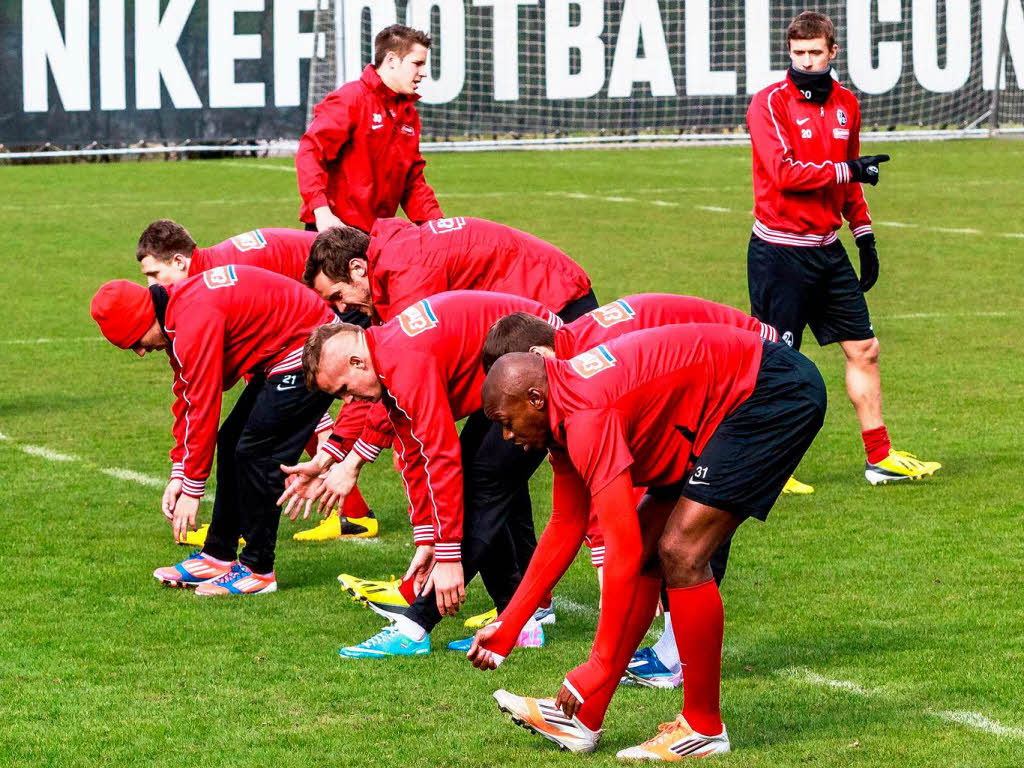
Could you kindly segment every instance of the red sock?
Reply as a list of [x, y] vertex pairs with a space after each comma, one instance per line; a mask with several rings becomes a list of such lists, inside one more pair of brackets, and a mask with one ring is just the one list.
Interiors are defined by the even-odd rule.
[[311, 458], [315, 456], [318, 450], [319, 443], [317, 434], [314, 433], [310, 438], [305, 447], [306, 454]]
[[538, 607], [541, 608], [546, 609], [551, 606], [553, 597], [551, 592], [548, 592], [544, 598], [541, 601]]
[[883, 425], [876, 428], [862, 431], [862, 437], [864, 444], [868, 462], [872, 464], [876, 464], [885, 459], [888, 455], [891, 448], [891, 444], [886, 427]]
[[370, 510], [357, 485], [356, 485], [346, 499], [339, 513], [343, 517], [355, 519], [366, 517]]
[[600, 729], [608, 707], [629, 662], [651, 625], [661, 590], [661, 580], [642, 576], [637, 579], [635, 593], [630, 597], [632, 608], [622, 629], [621, 640], [610, 661], [607, 681], [594, 693], [590, 695], [577, 714], [581, 722], [592, 730]]
[[714, 581], [710, 580], [696, 586], [667, 589], [672, 617], [673, 630], [683, 668], [684, 700], [683, 714], [691, 728], [704, 735], [712, 736], [721, 733], [723, 727], [720, 709], [721, 662], [723, 641], [724, 613], [720, 593]]
[[417, 596], [415, 592], [413, 580], [411, 579], [406, 579], [401, 582], [398, 588], [400, 593], [405, 599], [407, 603], [411, 605], [415, 601]]

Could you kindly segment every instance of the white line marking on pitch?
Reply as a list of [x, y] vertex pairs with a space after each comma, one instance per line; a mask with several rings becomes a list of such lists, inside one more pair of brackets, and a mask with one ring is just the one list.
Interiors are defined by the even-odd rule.
[[1006, 726], [979, 713], [968, 711], [943, 711], [929, 713], [934, 716], [947, 721], [1001, 736], [1007, 736], [1017, 739], [1024, 739], [1024, 728]]
[[556, 612], [560, 610], [566, 611], [567, 613], [579, 615], [590, 618], [596, 618], [599, 614], [599, 610], [597, 605], [589, 605], [578, 603], [557, 593], [554, 597], [554, 604]]
[[89, 337], [78, 337], [22, 339], [4, 340], [0, 341], [0, 344], [11, 345], [27, 345], [46, 344], [66, 342], [91, 342], [106, 341], [102, 336], [91, 336]]
[[167, 484], [163, 479], [126, 469], [114, 467], [106, 467], [99, 470], [102, 473], [116, 479], [134, 482], [146, 486], [163, 488]]
[[52, 461], [63, 462], [70, 462], [79, 461], [78, 457], [53, 451], [44, 447], [33, 445], [25, 444], [18, 447], [23, 453]]
[[717, 213], [731, 213], [732, 209], [724, 207], [716, 206], [709, 206], [699, 205], [694, 207], [699, 210]]
[[[162, 488], [166, 486], [166, 481], [159, 478], [123, 468], [109, 467], [104, 468], [98, 467], [91, 462], [71, 454], [63, 454], [44, 447], [28, 444], [19, 444], [15, 442], [15, 446], [25, 454], [51, 461], [60, 462], [78, 462], [116, 479], [132, 482], [145, 486]], [[204, 501], [212, 502], [214, 498], [213, 494], [208, 493], [203, 496]], [[10, 437], [0, 432], [0, 440], [11, 441]]]
[[1005, 317], [1011, 314], [1007, 312], [992, 311], [994, 312], [966, 312], [958, 313], [954, 312], [950, 313], [935, 312], [923, 313], [912, 313], [884, 316], [883, 319], [892, 320], [923, 319], [929, 319], [949, 317]]
[[805, 668], [791, 668], [777, 672], [781, 676], [797, 681], [830, 688], [861, 696], [869, 696], [876, 695], [877, 691], [862, 686], [854, 682], [843, 680], [831, 679]]

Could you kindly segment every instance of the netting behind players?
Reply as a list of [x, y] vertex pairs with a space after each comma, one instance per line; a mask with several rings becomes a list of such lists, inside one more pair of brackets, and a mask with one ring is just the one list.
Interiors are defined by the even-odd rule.
[[[787, 64], [785, 30], [792, 17], [809, 6], [802, 0], [539, 0], [343, 0], [321, 0], [315, 25], [328, 41], [311, 67], [308, 112], [333, 88], [357, 77], [370, 58], [375, 32], [396, 21], [428, 29], [433, 37], [429, 80], [420, 87], [424, 139], [445, 140], [541, 136], [742, 133], [750, 94], [782, 77]], [[836, 21], [840, 52], [835, 64], [839, 78], [861, 98], [864, 130], [916, 128], [951, 130], [990, 124], [1004, 0], [876, 0], [827, 1], [816, 4]], [[1018, 0], [1010, 0], [1007, 25], [1009, 45], [998, 119], [1003, 126], [1024, 123], [1024, 98], [1016, 68], [1024, 69], [1024, 15]]]

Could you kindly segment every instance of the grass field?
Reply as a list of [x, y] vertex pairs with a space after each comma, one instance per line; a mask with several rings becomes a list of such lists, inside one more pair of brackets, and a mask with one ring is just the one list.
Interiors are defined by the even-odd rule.
[[[135, 276], [134, 244], [152, 218], [175, 217], [205, 245], [252, 228], [295, 225], [298, 199], [289, 160], [0, 167], [3, 321], [0, 325], [0, 480], [4, 529], [0, 541], [0, 765], [417, 766], [613, 765], [615, 751], [644, 739], [679, 710], [681, 693], [626, 689], [613, 701], [598, 754], [567, 756], [500, 717], [489, 694], [499, 686], [530, 695], [555, 695], [562, 674], [586, 657], [596, 620], [597, 586], [584, 554], [555, 593], [559, 616], [543, 651], [519, 651], [497, 672], [480, 673], [443, 645], [463, 635], [460, 621], [441, 623], [429, 658], [362, 663], [340, 661], [335, 650], [374, 634], [382, 622], [340, 595], [334, 576], [342, 570], [373, 578], [403, 572], [412, 548], [400, 484], [385, 459], [365, 473], [365, 493], [383, 522], [377, 542], [299, 545], [289, 538], [299, 525], [283, 522], [277, 569], [281, 591], [258, 599], [207, 600], [156, 585], [150, 572], [182, 557], [157, 506], [168, 468], [170, 372], [160, 355], [140, 360], [101, 341], [87, 302], [102, 280]], [[862, 476], [863, 453], [852, 410], [845, 398], [839, 349], [805, 346], [829, 385], [830, 416], [797, 475], [819, 489], [811, 498], [781, 498], [767, 524], [748, 523], [739, 532], [723, 593], [726, 609], [723, 709], [735, 751], [722, 766], [1007, 766], [1024, 764], [1024, 493], [1021, 479], [1024, 328], [1024, 144], [982, 142], [873, 146], [894, 156], [869, 194], [879, 242], [881, 279], [868, 298], [882, 350], [886, 421], [897, 446], [946, 465], [936, 478], [906, 486], [869, 488]], [[746, 307], [745, 254], [750, 225], [749, 150], [727, 147], [430, 156], [427, 173], [447, 214], [485, 216], [531, 231], [561, 246], [587, 267], [601, 299], [650, 290], [690, 293]], [[538, 526], [548, 514], [548, 469], [534, 480]], [[472, 585], [466, 615], [489, 608], [482, 586]]]

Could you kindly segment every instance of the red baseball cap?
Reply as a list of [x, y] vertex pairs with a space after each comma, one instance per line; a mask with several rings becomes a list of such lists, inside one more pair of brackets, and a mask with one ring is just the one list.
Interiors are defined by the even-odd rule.
[[156, 318], [154, 307], [148, 289], [136, 283], [126, 280], [113, 280], [102, 285], [91, 300], [91, 316], [97, 323], [104, 337], [118, 348], [129, 349], [139, 341], [152, 325]]

